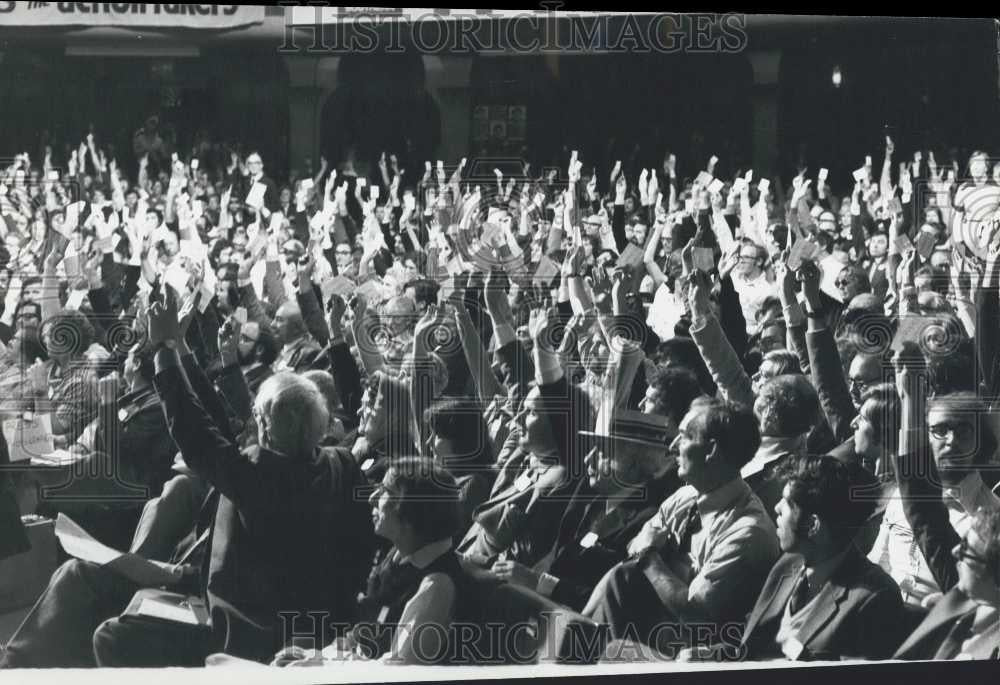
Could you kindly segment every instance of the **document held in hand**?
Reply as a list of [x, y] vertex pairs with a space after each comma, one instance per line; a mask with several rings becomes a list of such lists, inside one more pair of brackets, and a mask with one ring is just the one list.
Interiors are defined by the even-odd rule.
[[57, 517], [55, 525], [55, 533], [65, 551], [73, 557], [108, 567], [143, 587], [154, 587], [174, 584], [178, 578], [166, 568], [135, 554], [120, 552], [99, 542], [68, 517], [61, 513]]
[[8, 446], [10, 462], [29, 461], [34, 458], [42, 457], [54, 452], [50, 414], [41, 413], [3, 420], [2, 425], [3, 434]]
[[264, 198], [267, 188], [267, 186], [259, 182], [255, 182], [248, 193], [245, 202], [247, 205], [255, 209], [259, 209], [263, 206]]

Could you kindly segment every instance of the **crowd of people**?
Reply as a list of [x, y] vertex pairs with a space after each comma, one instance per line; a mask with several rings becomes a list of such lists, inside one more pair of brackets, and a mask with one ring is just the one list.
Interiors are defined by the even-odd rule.
[[[89, 137], [61, 164], [20, 154], [0, 177], [3, 307], [0, 325], [4, 462], [25, 457], [14, 426], [47, 418], [53, 449], [75, 465], [0, 472], [0, 558], [22, 553], [29, 547], [19, 515], [69, 516], [101, 542], [151, 561], [164, 575], [150, 586], [116, 566], [72, 557], [61, 564], [0, 657], [2, 667], [195, 666], [255, 662], [264, 667], [328, 665], [352, 659], [411, 664], [694, 660], [987, 659], [1000, 652], [1000, 497], [993, 491], [1000, 425], [990, 410], [1000, 391], [1000, 237], [994, 236], [1000, 166], [974, 151], [965, 168], [922, 151], [901, 163], [888, 137], [880, 171], [869, 157], [854, 174], [851, 194], [837, 198], [825, 169], [801, 170], [788, 186], [712, 158], [705, 166], [667, 154], [660, 169], [588, 169], [575, 150], [562, 170], [541, 176], [471, 178], [468, 161], [404, 169], [394, 155], [383, 154], [371, 179], [323, 161], [314, 177], [274, 183], [258, 153], [210, 164], [175, 154], [152, 167], [145, 147], [133, 177]], [[158, 596], [205, 609], [194, 621], [142, 610]], [[30, 497], [42, 485], [57, 488], [60, 498]]]

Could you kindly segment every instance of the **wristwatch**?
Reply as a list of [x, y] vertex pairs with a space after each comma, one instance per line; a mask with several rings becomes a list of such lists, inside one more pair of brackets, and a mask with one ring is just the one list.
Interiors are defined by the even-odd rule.
[[825, 318], [825, 313], [822, 309], [814, 311], [806, 307], [806, 317], [816, 319], [821, 319]]

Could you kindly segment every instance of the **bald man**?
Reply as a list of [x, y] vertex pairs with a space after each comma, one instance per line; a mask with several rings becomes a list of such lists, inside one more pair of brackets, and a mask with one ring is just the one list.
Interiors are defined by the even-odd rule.
[[282, 347], [273, 368], [275, 372], [286, 370], [298, 372], [309, 369], [312, 363], [321, 350], [320, 346], [309, 333], [301, 311], [297, 303], [293, 302], [286, 302], [279, 307], [272, 324], [272, 328], [276, 338]]

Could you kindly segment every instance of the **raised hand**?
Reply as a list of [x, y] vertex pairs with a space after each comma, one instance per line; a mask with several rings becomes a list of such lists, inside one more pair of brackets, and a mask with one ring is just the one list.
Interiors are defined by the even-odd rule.
[[159, 283], [157, 287], [161, 293], [160, 297], [155, 301], [151, 302], [148, 308], [148, 336], [151, 345], [155, 346], [169, 342], [177, 343], [181, 336], [178, 320], [178, 315], [176, 295], [172, 287], [165, 283]]
[[818, 267], [813, 261], [805, 261], [800, 267], [797, 272], [797, 279], [802, 285], [802, 289], [807, 303], [812, 311], [817, 312], [822, 309], [822, 301], [820, 297], [820, 279], [821, 275]]
[[241, 324], [234, 316], [230, 316], [223, 324], [220, 328], [218, 334], [218, 346], [222, 362], [224, 367], [232, 366], [239, 363], [239, 345], [241, 329]]

